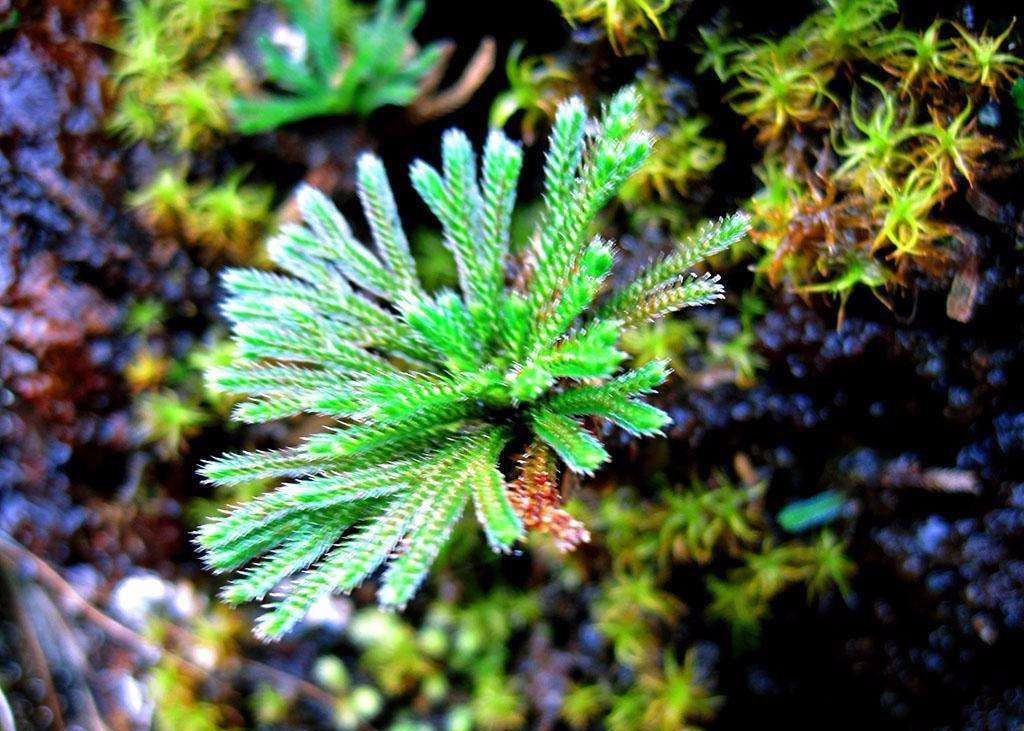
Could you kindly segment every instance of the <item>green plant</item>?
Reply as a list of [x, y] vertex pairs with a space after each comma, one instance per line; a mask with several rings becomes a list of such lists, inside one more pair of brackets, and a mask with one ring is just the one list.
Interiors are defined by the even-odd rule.
[[891, 272], [869, 255], [862, 255], [857, 252], [848, 252], [844, 261], [832, 263], [837, 275], [831, 280], [801, 286], [796, 290], [804, 294], [827, 293], [839, 299], [839, 324], [842, 323], [846, 303], [854, 290], [861, 285], [874, 290], [889, 284], [894, 278]]
[[702, 342], [692, 323], [675, 319], [667, 318], [656, 323], [624, 333], [622, 340], [622, 348], [631, 355], [634, 363], [640, 365], [656, 360], [667, 360], [675, 373], [686, 372], [687, 368], [683, 357], [687, 351], [696, 350]]
[[117, 103], [109, 122], [110, 129], [129, 141], [148, 140], [171, 143], [179, 149], [189, 150], [207, 146], [218, 136], [228, 130], [227, 103], [233, 91], [234, 80], [230, 72], [213, 57], [218, 47], [229, 33], [239, 12], [249, 4], [249, 0], [133, 0], [126, 5], [121, 34], [112, 44], [116, 53], [111, 73], [117, 93]]
[[897, 0], [824, 0], [819, 11], [811, 15], [795, 33], [807, 40], [807, 52], [812, 56], [830, 64], [862, 58], [868, 53], [869, 44], [881, 34], [880, 20], [898, 10]]
[[[458, 264], [461, 295], [448, 290], [431, 297], [419, 285], [381, 161], [366, 154], [358, 163], [359, 192], [379, 254], [357, 242], [343, 218], [324, 196], [307, 187], [298, 196], [306, 227], [288, 226], [269, 244], [271, 257], [295, 277], [252, 270], [228, 270], [223, 281], [231, 296], [223, 309], [233, 323], [239, 362], [209, 376], [224, 391], [250, 396], [235, 411], [236, 418], [253, 423], [311, 411], [339, 419], [341, 424], [287, 450], [229, 455], [205, 463], [201, 472], [214, 483], [227, 484], [262, 477], [299, 478], [205, 526], [197, 537], [209, 566], [219, 571], [237, 568], [266, 553], [224, 591], [231, 602], [262, 597], [292, 573], [316, 564], [288, 587], [257, 624], [262, 637], [277, 637], [292, 628], [318, 598], [332, 591], [349, 591], [387, 562], [378, 597], [383, 606], [403, 607], [416, 591], [470, 500], [493, 548], [507, 551], [520, 536], [523, 524], [510, 503], [499, 466], [502, 454], [522, 452], [531, 441], [548, 446], [572, 471], [589, 475], [610, 457], [579, 417], [602, 417], [637, 435], [657, 433], [668, 416], [640, 399], [668, 376], [663, 362], [621, 371], [624, 354], [616, 346], [621, 331], [687, 306], [710, 302], [722, 295], [717, 279], [686, 272], [692, 264], [740, 239], [747, 229], [746, 217], [737, 214], [703, 230], [696, 239], [646, 268], [631, 282], [594, 305], [614, 262], [611, 245], [588, 230], [599, 211], [643, 162], [650, 148], [649, 134], [636, 128], [637, 95], [627, 89], [614, 96], [589, 134], [585, 107], [579, 98], [564, 103], [556, 116], [545, 168], [545, 213], [531, 244], [528, 285], [507, 289], [503, 270], [522, 151], [496, 130], [485, 145], [480, 181], [470, 142], [459, 130], [443, 135], [441, 173], [420, 160], [410, 169], [414, 187], [441, 222]], [[519, 438], [506, 424], [520, 424]]]
[[194, 196], [192, 186], [187, 182], [185, 171], [175, 167], [167, 167], [157, 172], [150, 182], [127, 196], [128, 205], [139, 210], [145, 223], [158, 232], [169, 233], [175, 230], [190, 210]]
[[[886, 305], [884, 290], [908, 285], [914, 272], [930, 277], [943, 276], [958, 259], [956, 229], [942, 221], [943, 203], [956, 192], [961, 175], [971, 185], [989, 171], [986, 158], [1000, 143], [980, 132], [973, 118], [983, 92], [998, 93], [1024, 63], [1010, 44], [1010, 29], [993, 38], [938, 19], [924, 30], [906, 28], [888, 19], [899, 7], [891, 0], [830, 0], [782, 38], [730, 39], [724, 23], [703, 30], [703, 68], [712, 69], [731, 86], [726, 97], [757, 131], [766, 151], [757, 173], [764, 184], [749, 202], [753, 214], [751, 239], [764, 250], [757, 268], [774, 286], [784, 282], [800, 294], [830, 293], [839, 299], [839, 319], [851, 293], [864, 284]], [[863, 95], [865, 81], [877, 90]]]
[[360, 728], [379, 714], [383, 705], [381, 694], [372, 686], [352, 683], [348, 670], [341, 660], [332, 656], [324, 656], [317, 659], [313, 667], [313, 675], [319, 685], [329, 692], [335, 698], [334, 713], [334, 722], [337, 728], [344, 730]]
[[916, 87], [932, 84], [944, 84], [951, 74], [947, 67], [953, 43], [942, 37], [943, 20], [936, 20], [923, 32], [901, 28], [897, 28], [880, 36], [876, 43], [878, 60], [881, 66], [894, 76], [901, 79], [900, 87], [904, 94]]
[[720, 81], [725, 82], [732, 74], [731, 58], [737, 53], [743, 50], [743, 45], [731, 37], [731, 29], [725, 21], [708, 26], [703, 26], [698, 29], [699, 40], [694, 47], [694, 51], [699, 54], [700, 58], [696, 66], [696, 71], [701, 74], [711, 69]]
[[829, 64], [820, 63], [801, 55], [797, 37], [792, 36], [779, 41], [765, 41], [759, 45], [747, 45], [735, 58], [730, 72], [736, 86], [728, 95], [734, 110], [747, 117], [751, 124], [759, 128], [758, 139], [763, 142], [778, 138], [789, 126], [813, 122], [820, 119], [823, 107], [832, 100], [827, 86], [834, 74], [834, 68]]
[[[601, 499], [595, 514], [588, 522], [593, 524], [609, 554], [615, 571], [635, 573], [651, 567], [651, 562], [657, 559], [659, 550], [657, 527], [659, 518], [663, 513], [644, 501], [631, 489], [621, 489]], [[584, 505], [578, 499], [577, 504]]]
[[412, 692], [440, 675], [441, 671], [437, 658], [428, 651], [429, 647], [409, 624], [405, 623], [398, 616], [371, 609], [362, 610], [354, 619], [349, 628], [349, 633], [356, 645], [362, 649], [360, 664], [375, 680], [381, 689], [390, 696]]
[[688, 650], [681, 665], [672, 651], [666, 651], [663, 656], [661, 666], [645, 669], [631, 688], [615, 698], [608, 720], [608, 728], [612, 731], [656, 730], [661, 731], [699, 731], [699, 723], [714, 718], [723, 698], [712, 695], [708, 674], [699, 664], [696, 651]]
[[794, 585], [801, 583], [806, 584], [808, 599], [819, 598], [835, 586], [845, 599], [850, 593], [849, 580], [855, 568], [854, 563], [845, 555], [844, 546], [829, 530], [823, 530], [812, 544], [794, 541], [779, 545], [765, 544], [760, 551], [744, 553], [742, 565], [729, 571], [726, 578], [710, 577], [706, 583], [712, 598], [707, 610], [709, 616], [728, 621], [738, 642], [748, 642], [759, 633], [760, 623], [768, 613], [771, 601], [779, 594]]
[[740, 330], [731, 339], [724, 341], [709, 338], [708, 345], [709, 362], [726, 365], [733, 374], [735, 383], [739, 386], [745, 388], [751, 387], [756, 383], [757, 373], [767, 367], [766, 359], [755, 350], [758, 340], [754, 327], [757, 319], [764, 315], [768, 306], [752, 291], [742, 293], [738, 306], [740, 325]]
[[626, 53], [643, 44], [642, 34], [649, 29], [655, 30], [659, 38], [665, 39], [667, 34], [661, 17], [672, 8], [673, 0], [554, 0], [566, 19], [573, 24], [599, 21], [604, 25], [605, 32], [614, 51], [618, 54]]
[[676, 561], [692, 561], [702, 565], [710, 562], [720, 545], [733, 555], [739, 554], [742, 548], [754, 542], [759, 536], [756, 513], [753, 504], [765, 490], [763, 482], [751, 487], [733, 485], [723, 474], [716, 474], [714, 487], [694, 479], [686, 489], [664, 491], [661, 496], [664, 505], [657, 510], [662, 517], [658, 522], [659, 557], [663, 565], [667, 566]]
[[176, 149], [189, 150], [208, 147], [215, 137], [226, 133], [230, 127], [227, 101], [234, 95], [235, 78], [228, 66], [209, 63], [195, 74], [183, 74], [162, 83], [152, 99], [163, 111], [163, 124], [171, 133], [169, 140]]
[[1024, 60], [1012, 54], [1000, 50], [1011, 34], [1015, 20], [999, 36], [990, 36], [984, 33], [977, 37], [958, 24], [953, 24], [959, 35], [953, 42], [953, 57], [950, 63], [950, 71], [952, 75], [966, 83], [984, 88], [994, 95], [999, 84], [1004, 82], [1009, 83], [1024, 64]]
[[236, 170], [220, 181], [213, 183], [188, 183], [184, 171], [177, 168], [166, 168], [159, 171], [149, 183], [128, 197], [128, 203], [139, 210], [143, 221], [159, 234], [180, 237], [204, 250], [207, 257], [243, 263], [254, 263], [259, 259], [257, 249], [272, 217], [271, 209], [273, 190], [268, 186], [243, 183], [249, 171], [244, 168]]
[[849, 110], [850, 121], [856, 133], [848, 134], [844, 129], [838, 138], [833, 138], [833, 147], [837, 153], [845, 158], [835, 173], [838, 177], [852, 173], [853, 180], [860, 185], [878, 185], [898, 162], [894, 159], [906, 153], [900, 149], [908, 138], [916, 134], [916, 130], [905, 123], [906, 118], [913, 118], [913, 108], [903, 110], [894, 96], [881, 84], [869, 78], [868, 82], [879, 91], [879, 103], [874, 104], [870, 116], [863, 117], [856, 89], [852, 92]]
[[196, 731], [222, 731], [231, 727], [228, 722], [230, 708], [201, 698], [198, 679], [186, 672], [180, 660], [168, 654], [154, 666], [149, 675], [147, 686], [154, 703], [154, 721], [157, 729], [188, 729]]
[[964, 176], [970, 186], [974, 185], [975, 172], [983, 168], [980, 158], [1000, 146], [995, 140], [976, 132], [976, 118], [972, 118], [973, 109], [968, 103], [962, 111], [946, 123], [936, 109], [931, 110], [932, 122], [920, 128], [919, 133], [926, 138], [920, 146], [919, 151], [924, 163], [932, 163], [937, 166], [939, 178], [945, 181], [952, 181], [954, 169]]
[[303, 58], [295, 59], [268, 39], [262, 40], [263, 62], [267, 79], [285, 93], [263, 97], [235, 99], [233, 110], [237, 129], [244, 134], [264, 132], [295, 121], [322, 116], [349, 114], [365, 116], [384, 105], [407, 105], [419, 94], [421, 83], [442, 58], [442, 45], [434, 44], [418, 49], [411, 34], [425, 9], [422, 0], [414, 0], [402, 8], [397, 0], [381, 0], [370, 17], [358, 20], [344, 48], [336, 34], [331, 0], [284, 0], [290, 16], [305, 38], [307, 51]]
[[656, 139], [651, 155], [642, 167], [623, 187], [620, 197], [634, 209], [640, 208], [647, 216], [651, 211], [650, 201], [655, 196], [665, 203], [672, 203], [677, 196], [688, 197], [692, 185], [708, 176], [725, 159], [725, 146], [723, 142], [709, 137], [706, 132], [711, 120], [704, 116], [687, 113], [681, 100], [686, 88], [676, 79], [665, 75], [655, 62], [651, 62], [637, 77], [637, 88], [641, 103], [641, 120], [645, 126], [655, 131]]
[[134, 393], [159, 386], [167, 374], [170, 364], [168, 358], [146, 346], [142, 346], [134, 352], [132, 358], [124, 367], [123, 374], [130, 390]]
[[128, 306], [124, 319], [123, 327], [126, 332], [145, 336], [153, 333], [161, 329], [164, 321], [167, 317], [166, 305], [156, 298], [145, 298], [131, 302]]
[[579, 730], [589, 728], [594, 721], [602, 717], [610, 701], [608, 689], [599, 684], [573, 684], [565, 694], [561, 711], [561, 718], [573, 729]]
[[820, 598], [833, 587], [837, 588], [844, 599], [848, 600], [852, 592], [850, 579], [857, 566], [845, 553], [845, 545], [829, 530], [823, 530], [814, 543], [803, 549], [802, 555], [805, 565], [808, 599]]
[[638, 666], [647, 662], [658, 647], [659, 628], [666, 625], [671, 626], [683, 612], [683, 605], [677, 597], [661, 588], [654, 573], [650, 571], [625, 571], [616, 573], [603, 583], [600, 594], [594, 605], [595, 625], [612, 644], [615, 656], [620, 663], [631, 666]]
[[704, 115], [680, 120], [668, 126], [665, 136], [659, 137], [655, 143], [651, 157], [623, 189], [622, 195], [625, 200], [648, 200], [655, 194], [664, 201], [671, 200], [674, 193], [685, 197], [694, 182], [705, 177], [721, 164], [725, 157], [725, 144], [719, 140], [708, 138], [705, 133], [710, 121]]
[[502, 673], [488, 673], [479, 675], [474, 686], [471, 707], [475, 727], [487, 731], [512, 731], [523, 728], [526, 720], [526, 704], [521, 692], [517, 688], [517, 680]]
[[289, 716], [293, 705], [288, 697], [268, 683], [262, 681], [248, 699], [248, 704], [257, 724], [264, 727], [283, 724]]
[[[203, 342], [196, 345], [185, 357], [183, 378], [191, 379], [193, 375], [201, 375], [214, 368], [227, 367], [235, 360], [235, 345], [217, 329], [207, 335]], [[200, 378], [203, 382], [196, 386], [201, 387], [203, 400], [220, 416], [229, 417], [230, 407], [235, 401], [232, 397], [209, 387], [205, 380]]]
[[172, 390], [145, 392], [136, 401], [136, 411], [145, 441], [155, 443], [162, 456], [169, 459], [177, 456], [182, 450], [187, 439], [197, 434], [201, 426], [208, 421], [208, 417], [199, 406], [183, 398]]
[[273, 190], [270, 186], [242, 183], [249, 171], [243, 168], [230, 173], [225, 179], [213, 184], [194, 186], [192, 201], [182, 220], [184, 234], [188, 240], [203, 248], [207, 255], [241, 263], [251, 263], [257, 256], [256, 252], [264, 232], [270, 223]]
[[523, 112], [520, 124], [524, 142], [532, 145], [538, 124], [553, 117], [560, 102], [569, 96], [574, 85], [574, 75], [553, 57], [543, 56], [521, 57], [526, 44], [518, 42], [511, 47], [505, 66], [509, 89], [498, 95], [492, 105], [490, 112], [490, 123], [492, 127], [501, 128], [518, 112]]
[[931, 211], [944, 196], [941, 179], [930, 174], [927, 168], [917, 168], [901, 182], [883, 181], [884, 197], [876, 203], [875, 210], [881, 222], [874, 242], [875, 248], [892, 246], [894, 256], [912, 255], [924, 256], [933, 250], [934, 242], [948, 234], [948, 228], [930, 217]]

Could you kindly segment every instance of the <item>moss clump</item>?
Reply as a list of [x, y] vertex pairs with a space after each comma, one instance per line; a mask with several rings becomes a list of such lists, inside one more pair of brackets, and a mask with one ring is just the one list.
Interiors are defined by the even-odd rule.
[[271, 205], [274, 191], [268, 186], [243, 183], [249, 171], [243, 168], [236, 170], [219, 182], [189, 182], [181, 168], [164, 168], [146, 185], [128, 196], [128, 204], [138, 210], [142, 219], [157, 235], [185, 241], [199, 248], [207, 261], [257, 263], [262, 257], [262, 240], [273, 217]]
[[513, 45], [506, 60], [505, 71], [510, 87], [496, 97], [490, 110], [490, 124], [498, 129], [505, 126], [511, 118], [521, 113], [520, 126], [524, 143], [531, 144], [536, 139], [538, 125], [553, 119], [559, 103], [577, 91], [577, 76], [557, 58], [551, 55], [523, 57], [525, 43], [519, 42]]
[[180, 150], [193, 150], [207, 147], [229, 130], [228, 104], [235, 85], [234, 74], [219, 55], [241, 12], [249, 6], [249, 0], [134, 0], [127, 4], [120, 36], [112, 43], [116, 53], [111, 74], [117, 94], [117, 104], [109, 122], [110, 129], [130, 143], [143, 140], [168, 144]]
[[666, 23], [667, 17], [673, 5], [672, 0], [553, 0], [570, 24], [600, 24], [614, 52], [620, 54], [640, 52], [653, 50], [658, 39], [665, 40], [671, 35]]
[[731, 87], [726, 98], [754, 129], [765, 153], [758, 173], [763, 185], [749, 203], [754, 219], [752, 238], [764, 250], [758, 269], [774, 284], [784, 284], [803, 293], [830, 292], [844, 301], [856, 286], [882, 287], [906, 284], [913, 275], [943, 276], [959, 259], [958, 230], [942, 217], [945, 204], [988, 173], [988, 155], [1001, 145], [980, 129], [977, 112], [988, 99], [1004, 94], [1021, 60], [1005, 50], [1012, 26], [999, 35], [973, 34], [960, 26], [937, 22], [920, 31], [891, 22], [896, 3], [836, 0], [825, 5], [784, 38], [737, 41], [714, 29], [704, 29], [704, 68], [716, 70]]

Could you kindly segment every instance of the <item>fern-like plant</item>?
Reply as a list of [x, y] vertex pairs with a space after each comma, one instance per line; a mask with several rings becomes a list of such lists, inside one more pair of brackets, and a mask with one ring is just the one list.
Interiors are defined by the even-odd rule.
[[262, 39], [263, 60], [268, 80], [287, 93], [235, 100], [233, 109], [238, 130], [244, 134], [254, 134], [271, 130], [292, 122], [315, 117], [346, 114], [365, 116], [384, 105], [407, 105], [418, 95], [423, 78], [441, 61], [443, 49], [437, 42], [419, 50], [411, 34], [426, 7], [421, 0], [415, 0], [404, 7], [399, 7], [399, 0], [381, 0], [372, 16], [355, 24], [345, 48], [335, 36], [331, 0], [284, 0], [290, 16], [305, 38], [307, 49], [303, 58], [295, 59], [268, 39]]
[[210, 567], [220, 572], [250, 566], [222, 592], [230, 603], [259, 599], [299, 571], [258, 622], [258, 634], [275, 639], [293, 627], [317, 599], [334, 591], [348, 592], [385, 565], [377, 598], [384, 606], [401, 607], [413, 596], [466, 506], [471, 503], [493, 549], [508, 550], [523, 532], [530, 500], [510, 503], [502, 467], [519, 454], [530, 453], [518, 489], [551, 500], [555, 455], [575, 473], [590, 474], [610, 457], [582, 418], [601, 417], [638, 436], [660, 432], [669, 416], [641, 399], [666, 379], [668, 366], [660, 360], [627, 370], [617, 344], [623, 331], [684, 307], [711, 302], [723, 294], [718, 278], [689, 272], [692, 265], [738, 240], [748, 228], [746, 216], [734, 215], [703, 229], [691, 242], [653, 263], [628, 285], [600, 298], [614, 261], [613, 244], [590, 232], [597, 215], [650, 153], [651, 137], [637, 127], [637, 97], [631, 88], [615, 95], [599, 120], [589, 120], [579, 97], [564, 102], [556, 113], [545, 164], [544, 211], [516, 284], [508, 282], [509, 228], [522, 161], [522, 151], [499, 131], [489, 133], [479, 168], [469, 139], [457, 129], [443, 135], [441, 170], [419, 160], [410, 167], [412, 184], [442, 225], [446, 244], [456, 259], [461, 291], [426, 292], [419, 281], [381, 160], [367, 154], [357, 161], [358, 191], [377, 250], [362, 245], [332, 203], [313, 188], [302, 188], [298, 198], [305, 225], [286, 225], [269, 244], [270, 257], [291, 276], [246, 269], [228, 270], [223, 282], [230, 295], [223, 308], [233, 327], [239, 362], [210, 373], [216, 387], [245, 397], [234, 413], [244, 422], [260, 422], [310, 412], [338, 419], [338, 425], [285, 450], [229, 454], [204, 464], [201, 471], [211, 481], [224, 486], [255, 479], [286, 478], [285, 484], [204, 526], [197, 537]]

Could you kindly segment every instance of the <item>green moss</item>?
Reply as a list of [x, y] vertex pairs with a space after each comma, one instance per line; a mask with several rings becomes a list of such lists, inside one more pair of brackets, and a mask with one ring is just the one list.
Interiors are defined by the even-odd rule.
[[495, 98], [490, 111], [490, 122], [492, 127], [503, 128], [513, 116], [521, 113], [520, 127], [524, 142], [531, 144], [535, 140], [539, 125], [552, 119], [559, 103], [574, 91], [576, 84], [575, 75], [553, 56], [534, 56], [523, 58], [525, 43], [517, 42], [511, 48], [505, 64], [505, 72], [510, 87]]
[[665, 651], [660, 666], [654, 666], [642, 671], [636, 683], [624, 693], [615, 697], [610, 715], [607, 720], [610, 731], [637, 731], [641, 729], [663, 731], [698, 731], [702, 722], [713, 720], [723, 699], [712, 694], [710, 677], [699, 662], [696, 651], [688, 650], [681, 664], [671, 651]]
[[184, 232], [187, 239], [203, 249], [207, 256], [233, 262], [250, 263], [259, 256], [258, 251], [265, 233], [272, 221], [271, 205], [273, 190], [268, 186], [242, 183], [249, 172], [245, 169], [237, 169], [218, 183], [195, 186], [192, 191], [192, 202], [182, 222]]
[[162, 457], [173, 460], [180, 454], [187, 440], [197, 434], [208, 418], [197, 403], [183, 398], [175, 391], [166, 390], [162, 391], [147, 391], [136, 400], [136, 418], [141, 426], [143, 439], [147, 442], [154, 443]]
[[383, 699], [379, 691], [371, 685], [353, 682], [348, 669], [339, 658], [331, 656], [322, 656], [315, 661], [313, 668], [313, 676], [318, 685], [330, 693], [335, 699], [333, 712], [335, 726], [343, 731], [360, 728], [371, 722], [383, 709]]
[[713, 486], [695, 479], [687, 488], [662, 491], [657, 513], [658, 556], [662, 566], [667, 567], [676, 562], [709, 563], [713, 558], [739, 554], [745, 546], [750, 546], [758, 540], [761, 534], [758, 503], [765, 489], [764, 483], [748, 486], [732, 484], [724, 474], [718, 473]]
[[177, 167], [169, 167], [160, 170], [149, 183], [129, 194], [126, 200], [129, 206], [138, 209], [147, 225], [158, 232], [169, 233], [179, 229], [183, 220], [189, 213], [194, 197], [194, 190], [187, 181], [185, 171]]
[[171, 656], [166, 656], [151, 669], [146, 685], [154, 703], [154, 721], [158, 729], [188, 729], [196, 731], [228, 731], [232, 726], [227, 721], [226, 709], [201, 697], [197, 679], [186, 672], [179, 660]]
[[1001, 86], [1011, 83], [1024, 65], [1024, 59], [1004, 50], [1016, 21], [1014, 20], [1003, 32], [995, 36], [989, 35], [984, 31], [976, 36], [959, 24], [952, 24], [960, 36], [952, 40], [953, 47], [949, 66], [951, 75], [969, 85], [981, 87], [993, 95]]
[[683, 606], [679, 599], [662, 588], [654, 572], [644, 570], [640, 571], [620, 571], [613, 574], [602, 584], [600, 597], [595, 601], [593, 610], [595, 623], [600, 632], [611, 642], [616, 660], [622, 664], [635, 667], [645, 664], [657, 651], [665, 632], [672, 626], [682, 613]]
[[553, 0], [570, 24], [593, 23], [601, 25], [613, 50], [618, 54], [630, 53], [653, 49], [653, 40], [669, 38], [666, 22], [666, 16], [673, 6], [672, 0]]
[[527, 705], [523, 694], [518, 687], [518, 679], [500, 674], [481, 674], [474, 685], [471, 706], [475, 727], [487, 731], [513, 731], [524, 727], [526, 719]]
[[163, 322], [167, 315], [166, 305], [156, 298], [144, 298], [133, 302], [128, 306], [123, 325], [125, 331], [131, 334], [149, 335], [161, 329]]
[[1004, 90], [1021, 60], [1005, 50], [1011, 28], [998, 36], [974, 35], [959, 27], [938, 21], [920, 32], [892, 22], [895, 4], [847, 0], [828, 3], [788, 34], [778, 39], [731, 40], [715, 29], [705, 29], [704, 69], [714, 69], [731, 87], [726, 96], [754, 129], [765, 150], [758, 174], [763, 184], [748, 204], [753, 215], [753, 239], [764, 251], [757, 268], [774, 285], [785, 285], [803, 293], [828, 292], [838, 297], [841, 304], [861, 285], [874, 289], [901, 285], [913, 271], [942, 277], [956, 258], [954, 230], [942, 220], [943, 203], [986, 171], [988, 155], [1000, 145], [978, 130], [974, 112], [978, 99]]
[[809, 601], [820, 597], [836, 587], [844, 597], [850, 594], [850, 579], [855, 569], [854, 564], [845, 556], [844, 544], [826, 529], [811, 543], [793, 541], [778, 545], [767, 543], [758, 551], [744, 553], [742, 565], [729, 571], [725, 579], [714, 576], [708, 578], [706, 585], [712, 599], [706, 610], [709, 617], [726, 621], [732, 628], [734, 639], [739, 645], [748, 645], [758, 637], [761, 623], [769, 613], [772, 600], [782, 592], [796, 585], [805, 585]]
[[192, 150], [206, 147], [228, 131], [227, 105], [234, 88], [233, 75], [219, 62], [218, 53], [233, 30], [237, 16], [250, 4], [248, 0], [134, 0], [127, 3], [120, 36], [112, 43], [116, 53], [111, 73], [117, 94], [116, 107], [108, 123], [111, 130], [129, 142], [144, 140], [167, 144], [181, 150]]
[[590, 728], [592, 723], [603, 717], [606, 710], [611, 701], [610, 694], [606, 687], [600, 684], [573, 684], [565, 694], [561, 711], [561, 718], [569, 727], [577, 731]]
[[222, 180], [214, 183], [189, 183], [182, 168], [165, 168], [143, 187], [128, 196], [127, 203], [139, 210], [143, 220], [156, 233], [180, 238], [200, 248], [206, 260], [242, 263], [257, 263], [261, 257], [260, 250], [265, 233], [272, 220], [272, 189], [268, 186], [243, 183], [249, 171], [244, 168], [237, 169]]
[[650, 156], [641, 168], [624, 186], [620, 198], [634, 206], [645, 204], [656, 198], [664, 202], [674, 202], [677, 197], [688, 197], [694, 184], [704, 179], [723, 162], [725, 155], [725, 144], [706, 135], [710, 120], [702, 115], [686, 116], [672, 100], [674, 83], [664, 78], [656, 68], [650, 67], [640, 77], [639, 89], [645, 125], [655, 131], [655, 142]]

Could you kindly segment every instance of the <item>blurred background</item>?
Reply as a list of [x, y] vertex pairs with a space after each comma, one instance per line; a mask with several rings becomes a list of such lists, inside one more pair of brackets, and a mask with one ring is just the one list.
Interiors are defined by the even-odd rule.
[[[322, 0], [0, 0], [0, 729], [717, 729], [782, 726], [808, 728], [1016, 729], [1024, 723], [1024, 465], [1022, 161], [1024, 157], [1024, 57], [1010, 4], [865, 0], [716, 5], [696, 0], [510, 0], [485, 3]], [[676, 373], [654, 400], [673, 417], [665, 438], [639, 441], [606, 426], [614, 460], [592, 480], [562, 482], [567, 508], [590, 531], [590, 543], [563, 555], [548, 535], [533, 535], [516, 555], [496, 556], [467, 518], [416, 600], [400, 615], [376, 610], [371, 586], [321, 602], [294, 632], [275, 644], [259, 643], [250, 632], [257, 607], [230, 608], [215, 598], [222, 579], [204, 571], [189, 537], [205, 518], [268, 487], [261, 483], [214, 491], [195, 476], [198, 463], [223, 451], [289, 445], [323, 423], [312, 417], [250, 428], [229, 422], [231, 399], [207, 388], [202, 371], [232, 358], [217, 276], [226, 265], [267, 266], [262, 242], [278, 223], [294, 219], [293, 190], [303, 180], [324, 190], [360, 228], [352, 175], [356, 153], [372, 148], [386, 161], [424, 281], [436, 288], [454, 282], [453, 262], [403, 174], [413, 158], [438, 159], [440, 132], [455, 125], [481, 143], [490, 125], [503, 126], [527, 151], [514, 244], [524, 245], [535, 217], [545, 136], [556, 102], [578, 92], [594, 107], [627, 82], [638, 85], [656, 153], [596, 226], [618, 241], [622, 273], [671, 248], [702, 222], [741, 207], [754, 216], [751, 240], [713, 262], [730, 292], [725, 301], [630, 335], [633, 361], [669, 358]], [[308, 39], [315, 28], [330, 28], [332, 66], [296, 92], [273, 58], [308, 67]]]

